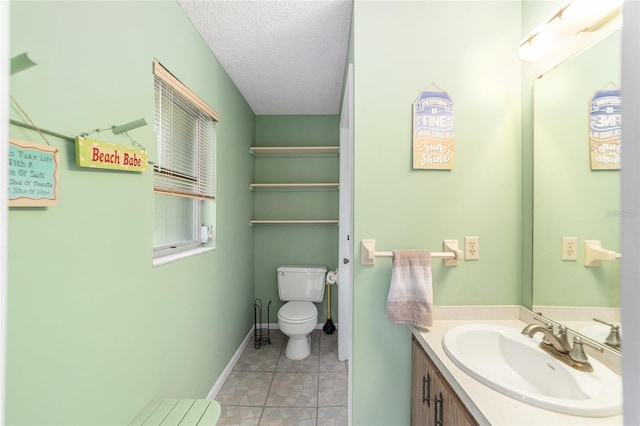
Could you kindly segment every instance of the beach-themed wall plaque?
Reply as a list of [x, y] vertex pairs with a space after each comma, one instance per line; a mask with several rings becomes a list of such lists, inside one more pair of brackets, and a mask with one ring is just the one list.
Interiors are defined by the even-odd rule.
[[592, 170], [605, 170], [620, 169], [621, 153], [621, 99], [619, 89], [608, 89], [596, 92], [590, 103], [590, 161]]
[[135, 172], [142, 172], [147, 170], [148, 166], [148, 156], [146, 150], [125, 146], [89, 139], [82, 137], [76, 137], [76, 157], [77, 165], [81, 167], [94, 168]]
[[37, 207], [58, 205], [58, 185], [59, 149], [48, 145], [43, 145], [11, 138], [9, 142], [9, 170], [8, 206], [13, 207]]
[[441, 90], [433, 91], [428, 89], [420, 94], [413, 104], [413, 169], [453, 169], [454, 163], [454, 113], [453, 102], [447, 93]]

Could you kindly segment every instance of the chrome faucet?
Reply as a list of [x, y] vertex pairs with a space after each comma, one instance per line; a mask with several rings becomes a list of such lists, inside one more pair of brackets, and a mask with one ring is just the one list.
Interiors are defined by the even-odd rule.
[[564, 325], [559, 325], [557, 335], [553, 331], [553, 327], [550, 322], [545, 325], [537, 324], [529, 324], [522, 330], [522, 334], [532, 337], [539, 332], [543, 334], [544, 338], [539, 347], [557, 359], [572, 367], [582, 371], [594, 371], [584, 351], [582, 339], [577, 336], [573, 338], [573, 348], [568, 340], [567, 329]]
[[544, 343], [553, 346], [554, 349], [561, 353], [568, 353], [569, 351], [567, 347], [568, 342], [563, 341], [560, 336], [553, 333], [553, 328], [549, 322], [545, 325], [535, 324], [529, 324], [522, 330], [522, 334], [532, 337], [538, 332], [542, 333], [545, 338]]

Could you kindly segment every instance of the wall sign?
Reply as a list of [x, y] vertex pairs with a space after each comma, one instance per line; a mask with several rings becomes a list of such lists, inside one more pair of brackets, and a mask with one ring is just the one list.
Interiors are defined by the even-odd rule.
[[57, 205], [59, 156], [59, 149], [52, 146], [36, 144], [31, 142], [14, 139], [9, 140], [9, 186], [8, 191], [9, 195], [8, 206], [13, 207], [36, 207]]
[[609, 89], [596, 92], [591, 101], [590, 106], [590, 157], [592, 170], [603, 170], [620, 169], [621, 151], [621, 99], [619, 89]]
[[147, 170], [148, 164], [148, 156], [145, 150], [89, 139], [82, 137], [76, 137], [76, 157], [77, 165], [81, 167], [95, 168], [126, 171], [133, 172], [142, 172]]
[[443, 91], [423, 91], [413, 104], [413, 169], [453, 169], [454, 163], [454, 115], [453, 102], [447, 93]]

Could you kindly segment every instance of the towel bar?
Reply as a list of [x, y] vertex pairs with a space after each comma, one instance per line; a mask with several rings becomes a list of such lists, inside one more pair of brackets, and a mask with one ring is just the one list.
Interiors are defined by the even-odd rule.
[[602, 248], [600, 240], [584, 240], [584, 258], [585, 256], [584, 265], [587, 266], [600, 266], [602, 261], [620, 260], [622, 256], [621, 253], [617, 253], [613, 251]]
[[[443, 240], [443, 252], [431, 252], [431, 258], [442, 258], [444, 266], [457, 266], [458, 260], [463, 260], [463, 252], [458, 249], [458, 240]], [[376, 241], [371, 239], [363, 239], [361, 242], [361, 265], [375, 265], [375, 257], [389, 258], [393, 258], [393, 252], [389, 251], [376, 251], [375, 249]]]

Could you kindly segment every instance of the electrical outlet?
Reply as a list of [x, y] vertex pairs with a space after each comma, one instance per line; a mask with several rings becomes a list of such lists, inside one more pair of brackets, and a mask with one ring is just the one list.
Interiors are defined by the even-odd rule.
[[479, 237], [475, 236], [465, 236], [465, 242], [464, 246], [465, 260], [479, 260]]
[[561, 259], [563, 260], [576, 261], [578, 258], [577, 249], [577, 245], [578, 241], [577, 237], [562, 237], [562, 250]]

